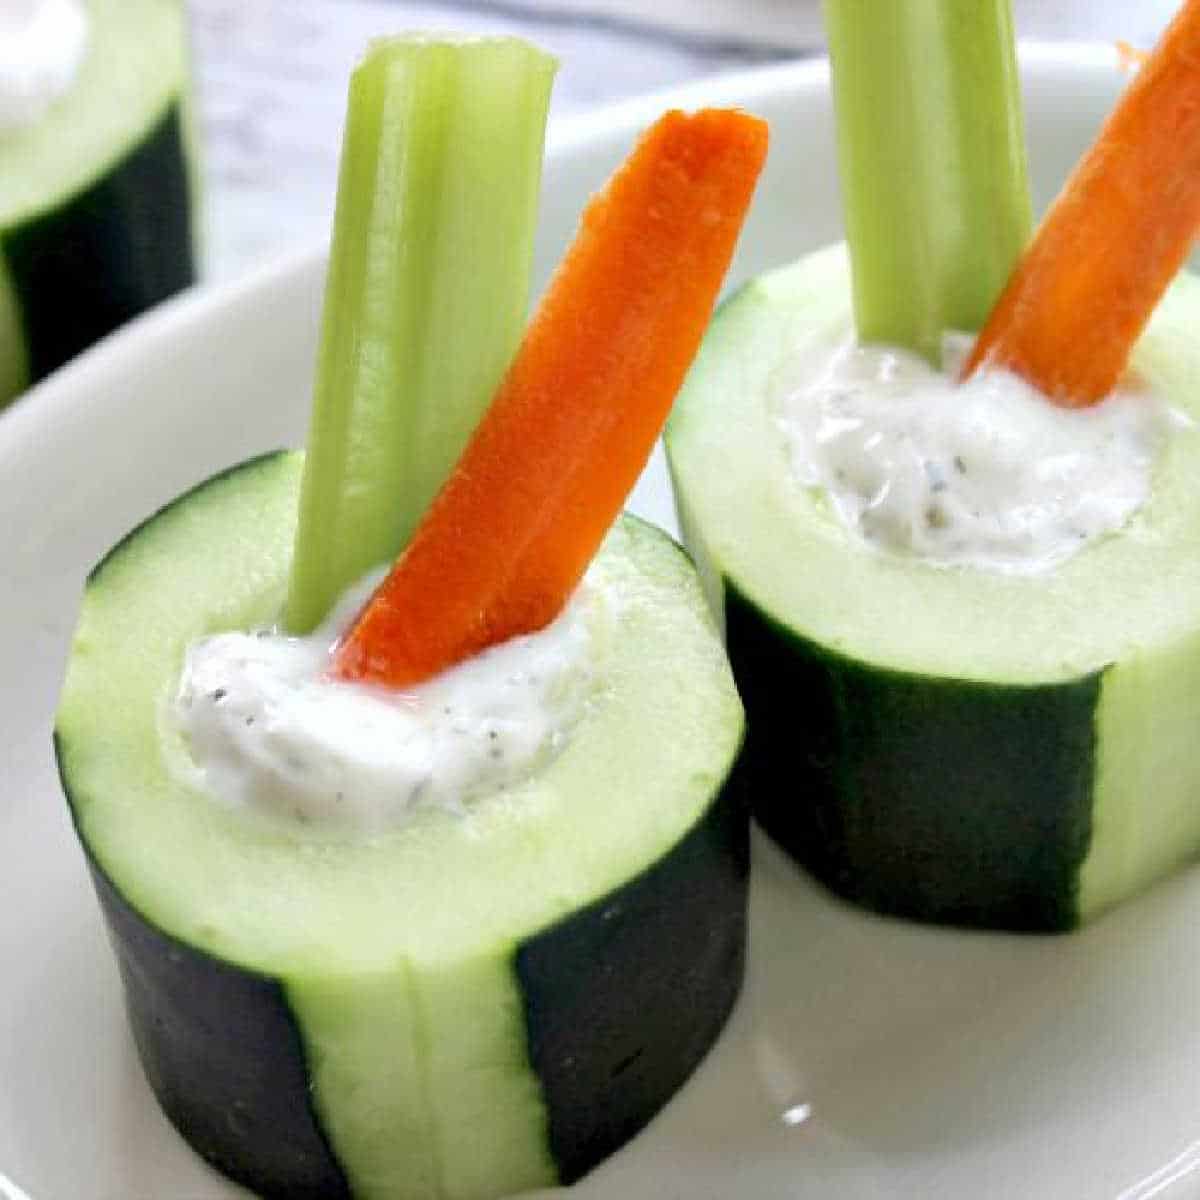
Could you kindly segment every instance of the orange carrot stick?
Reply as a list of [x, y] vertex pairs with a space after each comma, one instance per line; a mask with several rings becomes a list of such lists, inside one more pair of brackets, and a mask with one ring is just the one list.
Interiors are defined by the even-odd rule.
[[1099, 400], [1116, 386], [1132, 348], [1160, 298], [1185, 259], [1200, 224], [1200, 0], [1187, 0], [1150, 57], [1140, 68], [1094, 144], [1076, 168], [1021, 259], [974, 346], [962, 373], [964, 378], [984, 364], [1009, 368], [1064, 406], [1083, 406]]
[[624, 165], [586, 209], [576, 240], [554, 276], [495, 400], [389, 576], [370, 599], [336, 652], [332, 672], [335, 677], [401, 687], [415, 683], [501, 640], [541, 628], [556, 616], [578, 582], [642, 469], [700, 341], [729, 262], [766, 152], [767, 128], [759, 119], [732, 111], [708, 110], [692, 115], [669, 112], [646, 133]]

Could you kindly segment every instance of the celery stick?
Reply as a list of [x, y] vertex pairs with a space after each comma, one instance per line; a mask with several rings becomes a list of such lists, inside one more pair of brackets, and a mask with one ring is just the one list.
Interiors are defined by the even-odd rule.
[[861, 340], [907, 346], [937, 365], [944, 329], [975, 330], [982, 325], [1029, 236], [1032, 222], [1010, 0], [825, 0], [847, 234], [852, 258], [855, 318]]
[[340, 592], [367, 570], [395, 557], [453, 465], [515, 352], [525, 321], [547, 109], [556, 63], [548, 55], [514, 38], [456, 40], [414, 36], [376, 42], [352, 76], [297, 535], [284, 622], [289, 631], [305, 633], [321, 621]]

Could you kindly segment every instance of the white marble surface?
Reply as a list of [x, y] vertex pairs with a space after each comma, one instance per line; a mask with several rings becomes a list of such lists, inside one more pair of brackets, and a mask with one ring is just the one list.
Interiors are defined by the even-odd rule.
[[[559, 56], [562, 63], [552, 109], [552, 120], [621, 97], [820, 49], [819, 4], [814, 0], [506, 0], [402, 2], [398, 0], [189, 0], [203, 136], [206, 210], [206, 267], [209, 278], [224, 277], [326, 235], [332, 210], [346, 77], [368, 37], [417, 27], [519, 33], [537, 40]], [[1136, 44], [1149, 44], [1176, 5], [1174, 0], [1016, 0], [1018, 26], [1025, 37], [1125, 38]]]

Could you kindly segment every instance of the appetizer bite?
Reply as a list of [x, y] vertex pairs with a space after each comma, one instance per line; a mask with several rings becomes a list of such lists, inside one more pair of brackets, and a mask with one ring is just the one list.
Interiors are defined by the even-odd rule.
[[61, 778], [119, 960], [132, 1029], [147, 1076], [168, 1117], [207, 1160], [265, 1196], [492, 1197], [578, 1178], [637, 1132], [691, 1073], [721, 1029], [741, 985], [745, 947], [747, 816], [729, 779], [742, 740], [742, 707], [691, 562], [662, 532], [620, 512], [700, 341], [766, 153], [765, 125], [739, 112], [667, 113], [583, 214], [582, 228], [521, 339], [552, 60], [517, 40], [413, 37], [376, 43], [352, 78], [308, 454], [276, 453], [230, 468], [167, 506], [122, 541], [90, 575], [55, 730]]
[[8, 0], [0, 6], [0, 406], [128, 319], [190, 284], [194, 277], [193, 191], [187, 91], [185, 12], [180, 0]]
[[746, 764], [755, 814], [781, 845], [837, 893], [886, 913], [939, 922], [1028, 930], [1067, 930], [1193, 858], [1200, 849], [1200, 764], [1192, 713], [1200, 685], [1200, 386], [1200, 286], [1179, 268], [1200, 222], [1200, 4], [1190, 1], [1137, 77], [1020, 260], [1030, 214], [1010, 13], [1005, 1], [826, 3], [849, 248], [830, 248], [754, 280], [720, 310], [668, 425], [667, 446], [682, 526], [721, 619], [748, 719]]

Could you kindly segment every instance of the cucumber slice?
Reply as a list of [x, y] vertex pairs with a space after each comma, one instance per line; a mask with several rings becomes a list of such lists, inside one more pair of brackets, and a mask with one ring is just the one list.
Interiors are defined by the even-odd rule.
[[687, 1077], [720, 1029], [741, 985], [747, 861], [745, 814], [726, 780], [741, 742], [741, 706], [692, 568], [678, 548], [655, 529], [625, 517], [602, 550], [603, 570], [621, 578], [623, 601], [597, 651], [596, 668], [606, 684], [559, 756], [532, 779], [458, 817], [431, 811], [372, 843], [318, 840], [246, 820], [188, 789], [168, 767], [183, 747], [159, 719], [189, 640], [211, 631], [272, 620], [283, 600], [302, 460], [286, 454], [253, 461], [214, 479], [149, 520], [115, 549], [90, 577], [55, 729], [60, 773], [116, 947], [139, 1053], [166, 1113], [209, 1161], [266, 1196], [485, 1197], [576, 1178], [638, 1130]]
[[[766, 829], [831, 888], [874, 909], [928, 920], [1017, 929], [1065, 929], [1097, 913], [1194, 857], [1200, 846], [1200, 767], [1189, 699], [1200, 685], [1200, 442], [1194, 430], [1174, 435], [1156, 467], [1151, 500], [1120, 533], [1099, 541], [1047, 576], [1009, 576], [942, 568], [862, 549], [809, 491], [795, 483], [767, 404], [774, 371], [805, 337], [843, 334], [850, 327], [851, 289], [845, 251], [835, 247], [753, 281], [721, 309], [671, 418], [666, 441], [681, 522], [727, 628], [727, 645], [748, 710], [747, 764], [755, 810]], [[1200, 282], [1184, 274], [1167, 294], [1136, 352], [1132, 369], [1179, 408], [1200, 417], [1200, 358], [1194, 332], [1200, 317]]]
[[506, 371], [524, 329], [547, 109], [556, 62], [530, 44], [511, 38], [455, 40], [414, 36], [377, 42], [352, 76], [298, 533], [286, 617], [289, 629], [308, 633], [324, 618], [336, 597], [371, 566], [394, 558], [449, 473]]
[[191, 172], [187, 132], [185, 28], [182, 5], [173, 0], [89, 0], [90, 44], [73, 87], [31, 128], [0, 134], [0, 405], [133, 316], [192, 282], [194, 275]]

